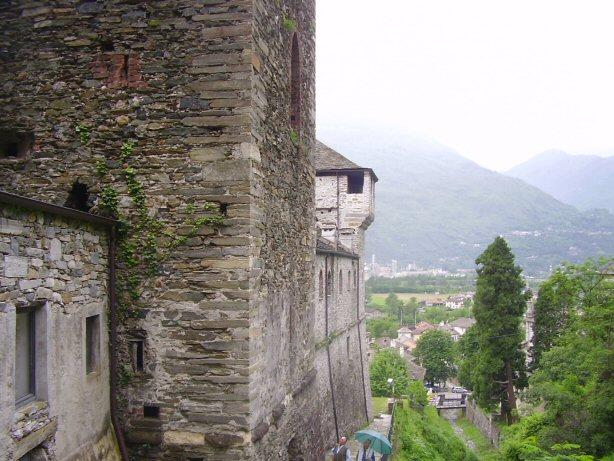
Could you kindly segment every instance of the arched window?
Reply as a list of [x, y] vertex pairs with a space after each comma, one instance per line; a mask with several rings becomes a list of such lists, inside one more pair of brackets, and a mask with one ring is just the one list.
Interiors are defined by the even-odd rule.
[[343, 273], [341, 269], [339, 271], [339, 293], [341, 293], [343, 289]]
[[351, 288], [352, 283], [352, 279], [350, 270], [348, 270], [347, 275], [347, 291], [349, 292]]
[[333, 275], [332, 271], [328, 271], [328, 273], [326, 279], [326, 287], [327, 287], [326, 291], [326, 295], [329, 296], [333, 294]]
[[299, 47], [297, 35], [295, 32], [292, 39], [290, 71], [290, 124], [293, 129], [298, 132], [300, 129], [300, 109], [301, 101], [300, 90], [301, 84]]
[[322, 270], [320, 270], [319, 275], [319, 286], [318, 284], [319, 290], [319, 299], [322, 299], [324, 295], [324, 285], [323, 274]]

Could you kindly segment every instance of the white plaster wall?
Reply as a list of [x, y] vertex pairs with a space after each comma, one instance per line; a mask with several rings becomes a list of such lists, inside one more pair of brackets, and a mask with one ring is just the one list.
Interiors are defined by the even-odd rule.
[[[58, 460], [63, 460], [90, 450], [105, 432], [109, 425], [109, 368], [107, 322], [107, 243], [104, 230], [46, 215], [21, 212], [0, 208], [0, 449], [0, 453], [9, 453], [3, 459], [11, 460], [14, 442], [10, 435], [15, 410], [14, 395], [14, 363], [16, 306], [36, 300], [44, 304], [36, 312], [37, 334], [37, 401], [48, 401], [50, 418], [58, 420], [55, 436], [55, 451]], [[100, 358], [97, 371], [87, 374], [85, 367], [85, 317], [100, 314]], [[27, 266], [27, 274], [16, 274], [9, 257], [16, 257]]]

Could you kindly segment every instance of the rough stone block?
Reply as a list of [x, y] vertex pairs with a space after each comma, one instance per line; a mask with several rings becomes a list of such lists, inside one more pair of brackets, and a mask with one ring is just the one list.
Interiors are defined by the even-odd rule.
[[4, 275], [7, 277], [25, 277], [28, 272], [28, 259], [24, 257], [14, 256], [4, 256]]
[[164, 443], [172, 445], [204, 445], [205, 438], [204, 434], [200, 433], [184, 431], [166, 431], [164, 434]]
[[0, 234], [21, 235], [24, 231], [24, 227], [19, 221], [10, 219], [0, 218]]

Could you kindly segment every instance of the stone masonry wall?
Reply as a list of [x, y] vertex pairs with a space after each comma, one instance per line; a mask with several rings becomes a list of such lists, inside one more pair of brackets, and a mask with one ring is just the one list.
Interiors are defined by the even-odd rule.
[[[102, 434], [111, 430], [109, 411], [109, 366], [107, 328], [107, 314], [108, 244], [105, 230], [80, 222], [0, 204], [0, 362], [3, 368], [0, 376], [0, 460], [13, 461], [41, 443], [50, 459], [64, 460], [94, 450]], [[16, 408], [14, 381], [16, 326], [16, 312], [28, 306], [36, 306], [35, 313], [36, 356], [35, 367], [36, 378], [35, 401]], [[93, 372], [87, 373], [85, 363], [85, 330], [86, 316], [99, 315], [99, 361]], [[99, 449], [90, 459], [105, 460], [119, 459], [112, 443], [105, 456]]]
[[[313, 339], [313, 269], [315, 252], [314, 173], [308, 154], [314, 142], [315, 122], [315, 6], [313, 0], [292, 0], [279, 2], [254, 0], [254, 54], [256, 61], [253, 85], [253, 134], [260, 162], [254, 162], [254, 176], [252, 185], [255, 247], [251, 300], [250, 343], [250, 424], [253, 429], [254, 459], [306, 459], [323, 454], [321, 419], [314, 404], [318, 397], [314, 383], [315, 377]], [[290, 121], [291, 92], [290, 77], [293, 38], [297, 40], [300, 74], [300, 125], [293, 128]]]
[[[347, 193], [348, 181], [348, 175], [341, 173], [337, 176], [330, 174], [318, 175], [316, 179], [316, 215], [318, 222], [324, 225], [335, 225], [341, 243], [357, 254], [362, 255], [364, 251], [364, 233], [368, 226], [372, 223], [374, 215], [374, 183], [373, 178], [369, 172], [365, 171], [364, 176], [363, 193], [351, 194]], [[335, 235], [322, 235], [334, 242]]]
[[477, 405], [472, 399], [468, 399], [466, 407], [466, 416], [469, 421], [471, 421], [490, 442], [493, 446], [498, 447], [500, 439], [500, 430], [493, 420], [492, 415], [488, 415], [481, 409]]
[[[225, 225], [218, 229], [204, 228], [168, 258], [159, 276], [154, 278], [138, 306], [141, 316], [125, 324], [120, 332], [124, 342], [136, 336], [145, 340], [145, 373], [128, 375], [124, 397], [124, 424], [134, 456], [144, 459], [203, 457], [209, 459], [244, 458], [249, 441], [248, 366], [249, 288], [252, 256], [251, 165], [254, 154], [251, 129], [252, 48], [252, 4], [251, 0], [93, 1], [58, 0], [54, 2], [4, 2], [0, 9], [3, 32], [0, 73], [3, 113], [0, 117], [0, 128], [34, 132], [34, 149], [24, 158], [0, 160], [0, 180], [21, 194], [63, 205], [74, 180], [88, 185], [93, 204], [103, 182], [96, 175], [97, 158], [119, 175], [123, 167], [117, 158], [122, 143], [130, 139], [136, 142], [133, 164], [145, 191], [147, 207], [172, 229], [185, 220], [188, 203], [199, 209], [206, 201], [220, 204], [226, 215]], [[90, 141], [83, 147], [75, 131], [77, 124], [89, 127]], [[144, 417], [144, 405], [160, 407], [159, 418]], [[114, 187], [125, 196], [127, 187], [119, 181]], [[122, 369], [131, 370], [128, 357], [124, 355]], [[123, 209], [131, 204], [125, 197], [121, 202]]]
[[[367, 423], [371, 416], [370, 402], [371, 398], [368, 369], [366, 335], [364, 317], [364, 307], [359, 296], [359, 260], [354, 258], [318, 253], [316, 260], [316, 296], [318, 300], [316, 304], [316, 351], [317, 381], [320, 410], [325, 427], [326, 447], [334, 445], [336, 436], [335, 419], [336, 415], [339, 436], [350, 434]], [[320, 291], [320, 280], [324, 282]]]
[[[313, 143], [315, 103], [314, 90], [314, 1], [213, 0], [93, 1], [56, 0], [52, 2], [10, 1], [0, 6], [3, 40], [0, 49], [0, 98], [4, 109], [0, 119], [0, 132], [32, 133], [33, 147], [24, 157], [0, 159], [0, 180], [17, 193], [63, 205], [75, 180], [87, 185], [94, 211], [103, 182], [98, 178], [96, 165], [102, 163], [120, 177], [123, 168], [118, 155], [122, 143], [130, 139], [137, 143], [132, 163], [144, 187], [148, 209], [173, 230], [186, 219], [188, 203], [198, 209], [206, 202], [218, 203], [226, 218], [221, 228], [205, 228], [170, 255], [158, 277], [153, 277], [137, 307], [141, 315], [125, 323], [120, 330], [124, 353], [131, 338], [145, 341], [145, 372], [131, 373], [128, 355], [123, 355], [123, 421], [134, 457], [142, 459], [284, 459], [324, 446], [315, 408], [313, 321], [313, 269], [315, 226], [313, 219], [313, 170], [307, 153]], [[289, 83], [290, 50], [294, 31], [298, 34], [301, 75], [301, 127], [292, 133], [289, 123], [290, 87]], [[125, 211], [130, 205], [124, 183], [113, 184], [123, 197], [119, 204]], [[88, 128], [91, 140], [83, 146], [74, 128], [80, 125]], [[159, 417], [144, 417], [144, 406], [160, 407]]]

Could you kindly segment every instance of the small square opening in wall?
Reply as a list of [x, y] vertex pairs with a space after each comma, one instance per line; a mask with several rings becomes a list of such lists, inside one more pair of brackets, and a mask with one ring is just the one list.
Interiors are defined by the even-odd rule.
[[149, 418], [159, 418], [160, 414], [160, 407], [156, 405], [144, 405], [143, 408], [143, 413], [144, 417]]
[[0, 159], [14, 159], [26, 157], [31, 151], [34, 144], [34, 135], [30, 132], [22, 132], [15, 130], [2, 129], [0, 132]]
[[348, 194], [359, 194], [363, 192], [364, 182], [364, 173], [361, 171], [357, 172], [352, 172], [348, 174], [348, 186], [347, 190]]
[[188, 458], [188, 461], [204, 461], [204, 458], [198, 457], [192, 457]]

